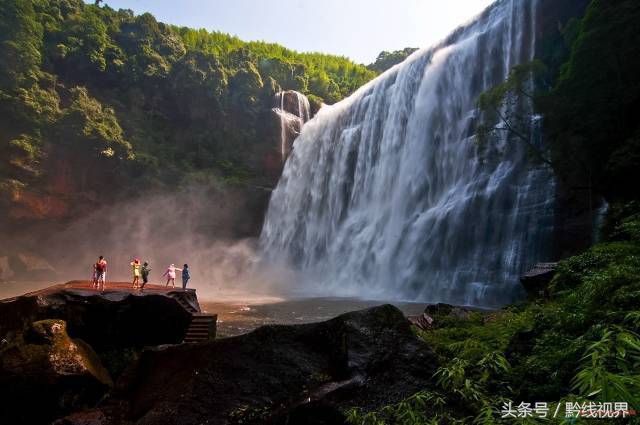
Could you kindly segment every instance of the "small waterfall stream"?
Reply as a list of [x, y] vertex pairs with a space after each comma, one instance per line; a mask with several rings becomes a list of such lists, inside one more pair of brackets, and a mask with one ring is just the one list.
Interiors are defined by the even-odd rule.
[[291, 151], [291, 145], [296, 136], [300, 133], [302, 127], [310, 118], [310, 104], [308, 98], [303, 94], [293, 90], [276, 92], [274, 103], [277, 106], [273, 109], [280, 118], [280, 150], [282, 162], [285, 162]]

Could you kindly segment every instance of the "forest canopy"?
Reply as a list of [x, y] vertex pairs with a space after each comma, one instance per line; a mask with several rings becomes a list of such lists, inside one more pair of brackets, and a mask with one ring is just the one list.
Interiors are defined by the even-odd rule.
[[[259, 161], [265, 140], [264, 115], [272, 107], [273, 95], [280, 90], [296, 90], [308, 95], [315, 103], [339, 101], [378, 74], [345, 58], [317, 53], [299, 53], [271, 43], [243, 41], [227, 34], [178, 27], [161, 23], [148, 13], [137, 16], [130, 10], [117, 10], [76, 0], [0, 0], [0, 146], [0, 200], [10, 202], [24, 198], [27, 193], [50, 194], [57, 192], [89, 193], [107, 185], [113, 189], [133, 180], [143, 187], [159, 184], [175, 185], [195, 179], [234, 181], [260, 176]], [[61, 175], [73, 163], [71, 174], [53, 186], [48, 177]]]

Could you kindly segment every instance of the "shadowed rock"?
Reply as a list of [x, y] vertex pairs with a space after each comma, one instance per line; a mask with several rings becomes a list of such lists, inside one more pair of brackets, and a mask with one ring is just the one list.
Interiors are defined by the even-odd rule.
[[[352, 406], [373, 408], [397, 401], [429, 386], [437, 360], [431, 349], [412, 334], [409, 323], [395, 307], [387, 305], [366, 310], [345, 314], [326, 322], [292, 326], [265, 326], [249, 334], [204, 344], [173, 346], [144, 351], [139, 359], [117, 383], [113, 401], [102, 408], [115, 423], [130, 421], [139, 424], [155, 424], [178, 423], [184, 424], [273, 423], [344, 423], [344, 408]], [[121, 405], [129, 402], [129, 409], [123, 417]]]
[[81, 340], [69, 338], [66, 323], [61, 320], [44, 320], [34, 322], [21, 337], [0, 349], [0, 398], [5, 407], [0, 413], [0, 423], [13, 424], [30, 423], [46, 423], [64, 413], [94, 405], [113, 384], [108, 372], [103, 366], [92, 348]]
[[70, 336], [84, 340], [98, 351], [108, 347], [138, 347], [177, 343], [181, 342], [191, 321], [191, 314], [180, 304], [179, 300], [199, 311], [199, 307], [195, 293], [191, 291], [181, 291], [149, 290], [142, 293], [134, 293], [128, 288], [116, 287], [114, 283], [107, 283], [107, 291], [102, 293], [88, 288], [90, 283], [76, 282], [65, 284], [6, 300], [0, 301], [0, 337], [10, 340], [22, 332], [34, 321], [45, 319], [61, 319], [67, 321], [67, 328]]

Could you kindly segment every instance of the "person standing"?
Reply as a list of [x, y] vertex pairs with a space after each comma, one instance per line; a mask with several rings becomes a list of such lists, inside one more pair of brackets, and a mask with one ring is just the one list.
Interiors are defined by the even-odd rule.
[[190, 276], [188, 264], [184, 264], [183, 266], [182, 273], [182, 287], [184, 291], [190, 278]]
[[107, 262], [102, 255], [100, 255], [95, 265], [96, 273], [96, 287], [104, 292], [106, 284]]
[[171, 264], [167, 269], [163, 275], [163, 276], [167, 276], [167, 281], [165, 286], [169, 286], [168, 285], [170, 281], [172, 283], [172, 287], [175, 287], [175, 283], [176, 271], [182, 271], [182, 269], [180, 269], [176, 268], [174, 264]]
[[151, 269], [149, 266], [148, 262], [144, 262], [141, 271], [142, 280], [143, 280], [142, 284], [140, 288], [142, 291], [147, 282], [148, 284], [148, 279]]
[[140, 280], [141, 268], [140, 260], [139, 259], [135, 259], [130, 265], [132, 266], [133, 280], [133, 289], [138, 289], [140, 284], [139, 281]]

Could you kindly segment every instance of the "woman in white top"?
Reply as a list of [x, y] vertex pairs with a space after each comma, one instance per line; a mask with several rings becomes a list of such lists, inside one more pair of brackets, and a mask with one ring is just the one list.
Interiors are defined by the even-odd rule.
[[182, 271], [182, 269], [176, 268], [174, 264], [171, 264], [167, 269], [163, 275], [163, 276], [167, 276], [167, 281], [165, 286], [169, 286], [168, 285], [170, 281], [173, 287], [175, 287], [175, 283], [176, 271]]

